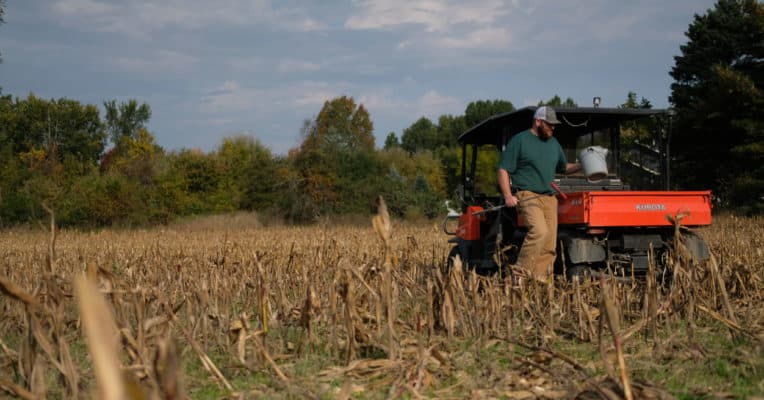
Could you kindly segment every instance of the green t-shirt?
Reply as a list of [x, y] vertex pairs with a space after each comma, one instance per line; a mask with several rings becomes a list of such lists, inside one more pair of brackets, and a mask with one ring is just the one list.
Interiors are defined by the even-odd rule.
[[549, 183], [553, 181], [555, 172], [564, 173], [566, 170], [567, 160], [559, 143], [554, 136], [545, 141], [533, 134], [529, 129], [513, 136], [500, 158], [499, 167], [509, 172], [513, 189], [531, 191], [537, 193], [554, 193]]

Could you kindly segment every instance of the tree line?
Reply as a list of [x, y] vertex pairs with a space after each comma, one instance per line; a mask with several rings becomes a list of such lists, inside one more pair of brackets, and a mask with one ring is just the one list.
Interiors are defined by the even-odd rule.
[[442, 213], [442, 201], [453, 188], [453, 179], [447, 179], [446, 171], [456, 171], [458, 157], [454, 139], [466, 128], [466, 119], [479, 120], [489, 115], [514, 109], [508, 101], [480, 101], [471, 103], [465, 116], [442, 116], [437, 126], [424, 117], [404, 131], [400, 143], [396, 138], [380, 150], [375, 147], [371, 117], [364, 106], [345, 96], [326, 101], [316, 118], [304, 121], [301, 144], [285, 155], [277, 155], [252, 136], [226, 137], [215, 150], [207, 152], [191, 149], [167, 151], [156, 143], [154, 135], [145, 128], [152, 114], [149, 105], [132, 100], [125, 102], [105, 101], [103, 118], [97, 106], [68, 99], [41, 99], [32, 94], [22, 98], [0, 94], [0, 224], [6, 226], [47, 217], [46, 209], [55, 210], [57, 221], [64, 226], [138, 225], [168, 222], [182, 216], [242, 210], [251, 210], [280, 217], [292, 222], [309, 222], [325, 215], [368, 213], [372, 200], [381, 193], [386, 199], [391, 212], [400, 217], [435, 217]]
[[[462, 115], [442, 115], [434, 122], [423, 116], [400, 133], [390, 132], [380, 148], [376, 146], [371, 115], [364, 105], [345, 95], [326, 101], [316, 117], [303, 122], [300, 145], [280, 156], [252, 136], [227, 137], [212, 151], [162, 149], [146, 126], [151, 117], [150, 105], [133, 100], [103, 102], [103, 117], [98, 106], [64, 98], [45, 100], [30, 94], [24, 99], [4, 93], [0, 92], [0, 227], [37, 220], [54, 211], [59, 224], [73, 226], [141, 225], [167, 222], [183, 216], [251, 209], [292, 222], [309, 222], [326, 215], [367, 213], [377, 195], [384, 195], [390, 212], [399, 217], [413, 218], [443, 215], [443, 200], [453, 194], [462, 157], [455, 138], [470, 127], [495, 114], [513, 111], [516, 107], [507, 99], [471, 101]], [[696, 15], [687, 32], [688, 43], [682, 46], [670, 73], [674, 80], [670, 98], [675, 116], [668, 143], [671, 149], [672, 189], [712, 189], [718, 204], [751, 213], [764, 211], [764, 127], [759, 112], [764, 104], [762, 81], [764, 74], [764, 6], [755, 0], [720, 0], [705, 15]], [[650, 102], [630, 91], [622, 107], [651, 107]], [[490, 175], [495, 171], [496, 157], [486, 156], [478, 161], [482, 174]], [[575, 101], [555, 96], [542, 104], [575, 108]], [[627, 127], [630, 138], [649, 141], [645, 128]], [[0, 0], [0, 23], [3, 15], [3, 4]]]

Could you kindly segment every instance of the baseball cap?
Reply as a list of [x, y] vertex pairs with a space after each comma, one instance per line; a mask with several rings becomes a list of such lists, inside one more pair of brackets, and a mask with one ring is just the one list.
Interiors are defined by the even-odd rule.
[[560, 124], [560, 121], [557, 119], [555, 110], [549, 106], [542, 106], [536, 110], [534, 115], [534, 119], [540, 119], [545, 121], [550, 124]]

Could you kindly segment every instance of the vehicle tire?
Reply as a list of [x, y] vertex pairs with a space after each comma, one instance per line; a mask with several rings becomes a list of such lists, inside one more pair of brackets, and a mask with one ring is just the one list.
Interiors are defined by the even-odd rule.
[[464, 265], [464, 261], [458, 246], [454, 246], [450, 251], [445, 264], [445, 271], [440, 271], [443, 272], [445, 276], [446, 275], [453, 269], [454, 263], [454, 257], [459, 256], [462, 261], [462, 265]]
[[580, 264], [576, 264], [567, 268], [566, 272], [568, 281], [571, 282], [578, 281], [580, 284], [588, 280], [592, 279], [591, 269], [586, 265]]

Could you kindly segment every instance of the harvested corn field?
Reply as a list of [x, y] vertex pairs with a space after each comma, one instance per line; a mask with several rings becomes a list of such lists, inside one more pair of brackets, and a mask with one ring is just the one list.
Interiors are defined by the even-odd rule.
[[195, 398], [475, 398], [538, 399], [754, 398], [764, 392], [764, 281], [764, 222], [759, 218], [720, 217], [702, 234], [714, 253], [710, 263], [696, 264], [679, 245], [672, 254], [673, 279], [626, 283], [606, 280], [536, 284], [521, 279], [480, 278], [461, 270], [458, 260], [452, 270], [445, 269], [449, 246], [437, 223], [412, 224], [390, 221], [383, 212], [365, 226], [323, 224], [311, 227], [261, 226], [252, 218], [243, 223], [225, 219], [145, 230], [81, 232], [70, 231], [16, 230], [0, 233], [0, 394], [20, 398], [137, 398], [162, 399]]

